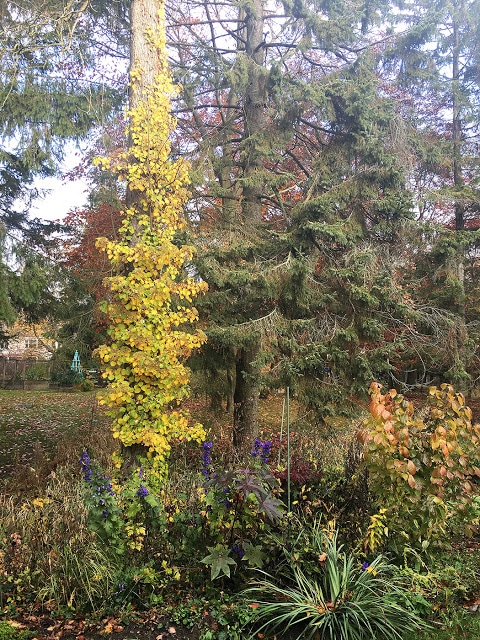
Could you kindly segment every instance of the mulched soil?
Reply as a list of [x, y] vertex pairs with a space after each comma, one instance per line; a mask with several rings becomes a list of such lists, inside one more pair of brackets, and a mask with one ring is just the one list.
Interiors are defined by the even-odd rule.
[[467, 399], [466, 402], [467, 406], [471, 407], [472, 413], [472, 423], [475, 424], [480, 423], [480, 399], [473, 400], [471, 399]]
[[[218, 625], [214, 620], [206, 619], [204, 624], [189, 628], [183, 625], [174, 623], [165, 615], [155, 610], [137, 615], [134, 620], [123, 622], [115, 618], [105, 618], [100, 621], [92, 622], [82, 619], [65, 620], [53, 619], [47, 615], [26, 615], [21, 620], [9, 621], [17, 628], [31, 630], [35, 635], [33, 640], [198, 640], [202, 631], [206, 629], [218, 630]], [[298, 631], [274, 636], [262, 636], [266, 640], [294, 640], [298, 635]]]
[[200, 628], [189, 628], [173, 623], [167, 618], [153, 611], [129, 622], [123, 622], [114, 618], [105, 618], [99, 622], [89, 622], [83, 619], [65, 620], [54, 620], [47, 616], [27, 616], [20, 622], [12, 622], [15, 626], [21, 629], [29, 629], [35, 633], [35, 638], [39, 640], [198, 640], [200, 633]]

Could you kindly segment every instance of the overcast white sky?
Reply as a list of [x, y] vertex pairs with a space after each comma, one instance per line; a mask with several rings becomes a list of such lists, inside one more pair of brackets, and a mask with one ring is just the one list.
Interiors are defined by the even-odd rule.
[[[86, 181], [80, 180], [73, 181], [55, 177], [35, 181], [35, 186], [41, 189], [50, 191], [43, 198], [39, 198], [35, 202], [30, 211], [30, 218], [40, 218], [48, 220], [61, 220], [68, 212], [74, 208], [84, 206], [87, 201], [87, 196], [88, 186]], [[67, 149], [64, 161], [60, 170], [64, 173], [73, 169], [79, 162], [80, 152], [72, 143]]]
[[37, 217], [48, 220], [61, 220], [73, 208], [85, 206], [87, 200], [86, 183], [79, 181], [63, 181], [57, 178], [48, 178], [36, 182], [37, 186], [50, 191], [44, 198], [39, 198], [32, 207], [30, 211], [30, 217], [35, 218]]

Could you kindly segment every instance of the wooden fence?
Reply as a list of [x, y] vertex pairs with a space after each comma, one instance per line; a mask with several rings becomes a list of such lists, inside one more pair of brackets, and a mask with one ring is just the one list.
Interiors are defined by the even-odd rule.
[[27, 390], [38, 389], [48, 389], [50, 386], [55, 373], [68, 369], [68, 363], [66, 362], [36, 359], [32, 358], [11, 358], [0, 355], [0, 388], [7, 389], [23, 389]]

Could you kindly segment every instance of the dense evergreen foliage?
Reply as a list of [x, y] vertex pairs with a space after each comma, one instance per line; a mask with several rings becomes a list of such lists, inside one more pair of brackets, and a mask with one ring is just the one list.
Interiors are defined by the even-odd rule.
[[[103, 121], [122, 101], [122, 84], [112, 74], [108, 75], [105, 59], [107, 31], [102, 46], [97, 46], [101, 19], [105, 22], [107, 14], [115, 13], [115, 9], [75, 2], [68, 3], [52, 0], [48, 2], [3, 2], [1, 8], [0, 53], [0, 249], [1, 270], [5, 277], [0, 280], [0, 322], [10, 324], [19, 310], [28, 316], [36, 299], [46, 297], [39, 293], [52, 278], [51, 269], [42, 269], [49, 249], [48, 237], [60, 228], [56, 225], [30, 219], [29, 212], [33, 199], [39, 195], [39, 186], [33, 179], [54, 175], [64, 155], [66, 141], [85, 139], [93, 127]], [[34, 314], [46, 313], [40, 307]]]

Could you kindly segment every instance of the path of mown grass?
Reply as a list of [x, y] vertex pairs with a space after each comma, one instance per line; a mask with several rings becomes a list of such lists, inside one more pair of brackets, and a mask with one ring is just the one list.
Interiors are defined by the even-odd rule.
[[4, 477], [10, 473], [16, 464], [27, 465], [32, 463], [33, 458], [40, 450], [47, 456], [51, 457], [55, 455], [59, 447], [66, 446], [69, 442], [81, 439], [82, 434], [90, 432], [94, 427], [108, 424], [108, 420], [98, 406], [96, 392], [76, 393], [45, 391], [0, 391], [0, 477]]

